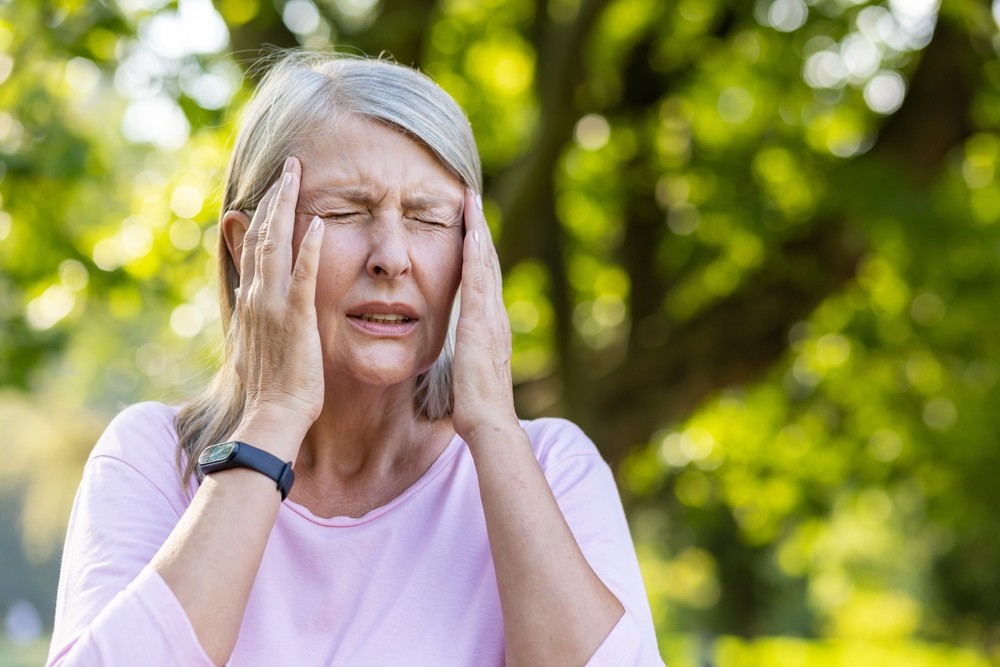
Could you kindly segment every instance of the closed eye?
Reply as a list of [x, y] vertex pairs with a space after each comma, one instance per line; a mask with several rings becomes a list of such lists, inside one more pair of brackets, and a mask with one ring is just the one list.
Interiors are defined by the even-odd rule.
[[438, 214], [431, 212], [415, 212], [407, 213], [406, 218], [427, 227], [450, 228], [461, 224], [461, 218], [451, 218], [451, 216]]
[[319, 217], [329, 220], [345, 220], [367, 214], [363, 211], [352, 211], [348, 212], [326, 213]]

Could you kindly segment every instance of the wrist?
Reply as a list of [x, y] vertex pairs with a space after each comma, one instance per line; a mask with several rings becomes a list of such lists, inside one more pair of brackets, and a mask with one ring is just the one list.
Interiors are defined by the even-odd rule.
[[509, 443], [526, 439], [526, 435], [518, 420], [514, 417], [506, 420], [486, 421], [478, 423], [472, 428], [460, 435], [474, 453], [480, 449], [490, 447], [499, 443]]
[[257, 408], [246, 412], [236, 428], [227, 439], [242, 441], [267, 452], [285, 461], [295, 461], [299, 449], [309, 427], [298, 423], [292, 416], [273, 409], [263, 409]]
[[291, 462], [285, 461], [271, 453], [242, 441], [231, 441], [224, 443], [220, 443], [207, 448], [199, 456], [198, 463], [200, 470], [206, 475], [234, 469], [248, 469], [261, 474], [274, 482], [284, 501], [290, 491], [295, 478]]

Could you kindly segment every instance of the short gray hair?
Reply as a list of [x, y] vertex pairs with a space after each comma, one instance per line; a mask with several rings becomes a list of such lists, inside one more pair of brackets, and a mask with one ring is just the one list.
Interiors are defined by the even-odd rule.
[[[482, 190], [481, 163], [468, 117], [451, 97], [425, 74], [390, 61], [323, 52], [291, 51], [266, 60], [267, 71], [244, 110], [225, 180], [221, 214], [234, 210], [253, 212], [278, 175], [287, 156], [300, 153], [315, 132], [352, 114], [388, 124], [427, 146], [463, 184], [480, 194]], [[215, 381], [202, 395], [185, 405], [178, 414], [179, 460], [186, 451], [185, 482], [193, 473], [198, 455], [206, 447], [228, 436], [235, 428], [243, 412], [243, 388], [235, 369], [235, 344], [237, 340], [234, 291], [239, 284], [238, 266], [230, 255], [220, 226], [218, 249], [218, 272], [222, 320], [227, 342], [223, 362]], [[449, 416], [453, 410], [452, 361], [459, 303], [456, 295], [446, 341], [435, 364], [418, 378], [414, 409], [422, 416], [434, 420]]]

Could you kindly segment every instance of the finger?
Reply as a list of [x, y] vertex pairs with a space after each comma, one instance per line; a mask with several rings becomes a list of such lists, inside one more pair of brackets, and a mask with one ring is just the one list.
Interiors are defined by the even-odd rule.
[[280, 279], [290, 275], [292, 259], [291, 245], [292, 229], [294, 225], [294, 212], [298, 197], [300, 166], [297, 159], [291, 157], [286, 160], [279, 188], [271, 205], [258, 247], [258, 268], [265, 277], [269, 275]]
[[476, 246], [477, 255], [481, 266], [482, 287], [481, 306], [482, 310], [481, 317], [487, 329], [506, 341], [506, 348], [511, 345], [509, 319], [503, 299], [502, 282], [502, 274], [498, 254], [481, 206], [481, 198], [470, 191], [467, 195], [467, 204], [471, 204], [467, 223]]
[[483, 211], [481, 197], [477, 196], [475, 200], [477, 205], [479, 225], [482, 231], [484, 247], [484, 262], [489, 267], [493, 274], [494, 280], [494, 286], [500, 290], [502, 283], [502, 274], [497, 249]]
[[301, 242], [293, 270], [289, 290], [289, 298], [294, 307], [300, 309], [314, 308], [317, 277], [323, 237], [326, 229], [318, 216], [314, 216]]
[[487, 299], [498, 299], [502, 302], [502, 275], [497, 251], [482, 209], [481, 198], [470, 190], [467, 194], [466, 221], [467, 237], [470, 233], [477, 246], [479, 259], [483, 266], [484, 275], [483, 280], [484, 288]]
[[250, 225], [244, 235], [241, 257], [240, 284], [248, 289], [240, 289], [239, 297], [245, 298], [255, 273], [256, 255], [256, 248], [262, 223], [266, 218], [266, 213], [277, 190], [277, 182], [270, 186], [254, 212]]
[[486, 269], [484, 265], [483, 230], [484, 222], [474, 194], [471, 189], [467, 189], [465, 194], [464, 213], [465, 238], [463, 248], [461, 312], [476, 312], [478, 316], [482, 314], [484, 298], [486, 287]]

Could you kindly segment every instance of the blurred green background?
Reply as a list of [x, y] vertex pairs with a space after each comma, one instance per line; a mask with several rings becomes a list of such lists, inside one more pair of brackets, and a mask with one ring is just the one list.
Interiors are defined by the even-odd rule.
[[484, 158], [487, 209], [505, 268], [505, 296], [515, 337], [516, 398], [522, 417], [563, 414], [584, 426], [616, 469], [639, 552], [664, 656], [672, 666], [1000, 665], [999, 409], [1000, 247], [1000, 6], [981, 0], [335, 0], [106, 0], [4, 1], [0, 5], [0, 616], [5, 619], [0, 664], [38, 664], [51, 626], [59, 552], [80, 470], [100, 431], [119, 407], [141, 399], [179, 401], [209, 379], [221, 338], [212, 268], [221, 180], [237, 112], [255, 80], [245, 73], [264, 45], [329, 47], [376, 55], [383, 51], [430, 74], [467, 109]]

